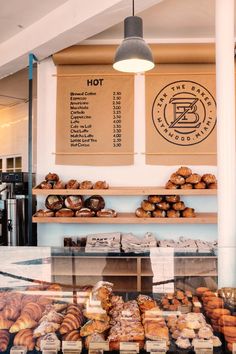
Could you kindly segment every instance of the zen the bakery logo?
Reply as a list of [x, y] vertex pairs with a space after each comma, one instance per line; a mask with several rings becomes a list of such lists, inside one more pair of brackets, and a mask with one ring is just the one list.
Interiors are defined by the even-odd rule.
[[214, 98], [207, 88], [193, 81], [186, 81], [175, 81], [165, 86], [156, 96], [152, 108], [152, 119], [156, 130], [165, 140], [176, 145], [186, 146], [198, 144], [207, 138], [212, 132], [216, 124], [216, 103]]

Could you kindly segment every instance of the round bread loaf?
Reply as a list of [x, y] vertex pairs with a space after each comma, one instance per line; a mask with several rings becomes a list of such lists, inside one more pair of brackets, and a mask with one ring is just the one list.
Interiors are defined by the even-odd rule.
[[148, 196], [148, 200], [150, 203], [154, 203], [154, 204], [158, 203], [162, 201], [163, 197], [158, 195], [150, 195]]
[[55, 213], [56, 218], [57, 217], [73, 217], [74, 215], [74, 211], [70, 209], [66, 208], [63, 208], [59, 210]]
[[215, 175], [211, 174], [204, 174], [201, 179], [203, 179], [201, 180], [207, 184], [217, 183], [217, 179], [216, 179]]
[[201, 181], [195, 184], [194, 185], [194, 189], [206, 189], [207, 186], [205, 182]]
[[156, 209], [158, 210], [154, 210], [152, 213], [152, 216], [157, 218], [161, 218], [166, 217], [166, 211], [164, 210]]
[[192, 174], [192, 170], [189, 168], [185, 166], [181, 166], [176, 172], [176, 174], [177, 174], [186, 178], [187, 177], [191, 175]]
[[212, 184], [208, 184], [207, 187], [209, 189], [217, 189], [217, 183], [210, 183]]
[[93, 211], [88, 208], [81, 208], [81, 209], [76, 211], [75, 216], [78, 217], [92, 217], [96, 215], [94, 211]]
[[181, 189], [185, 189], [190, 190], [188, 189], [193, 189], [193, 185], [190, 183], [186, 183], [180, 186]]
[[63, 197], [59, 195], [60, 196], [54, 195], [48, 195], [45, 201], [45, 204], [46, 208], [51, 210], [56, 211], [62, 208], [63, 207], [64, 201]]
[[84, 205], [86, 208], [91, 209], [91, 210], [96, 212], [102, 209], [104, 209], [105, 205], [105, 202], [102, 196], [98, 195], [94, 195], [85, 200]]
[[166, 184], [165, 187], [167, 189], [178, 189], [179, 187], [179, 185], [173, 183], [169, 180]]
[[219, 320], [219, 325], [224, 326], [236, 326], [236, 316], [226, 315], [222, 315]]
[[68, 208], [74, 210], [80, 210], [82, 208], [83, 204], [83, 197], [79, 195], [74, 195], [76, 196], [71, 195], [73, 196], [68, 196], [66, 197], [64, 202], [67, 209]]
[[174, 184], [178, 185], [182, 185], [185, 184], [185, 178], [181, 176], [176, 173], [173, 173], [170, 177], [170, 181]]
[[225, 336], [230, 337], [236, 338], [236, 327], [234, 326], [227, 326], [223, 327], [223, 332]]
[[176, 211], [176, 210], [171, 209], [167, 211], [167, 217], [172, 218], [178, 218], [182, 215], [180, 215], [180, 211]]
[[78, 189], [79, 187], [80, 186], [78, 181], [73, 179], [70, 179], [67, 183], [66, 185], [66, 189]]
[[189, 207], [185, 208], [182, 212], [182, 216], [187, 218], [190, 217], [194, 217], [196, 216], [195, 211], [193, 208], [190, 208]]
[[45, 210], [39, 209], [35, 214], [35, 216], [40, 217], [54, 217], [54, 211], [46, 209]]
[[173, 204], [172, 207], [175, 211], [176, 210], [182, 211], [186, 208], [184, 202], [180, 201], [178, 202]]
[[141, 208], [146, 211], [154, 211], [156, 207], [155, 208], [155, 204], [152, 203], [147, 200], [143, 200], [141, 203]]
[[[212, 318], [215, 319], [219, 319], [219, 317], [221, 317], [223, 315], [230, 315], [230, 311], [228, 309], [218, 308], [216, 310], [215, 308], [212, 312]], [[236, 331], [236, 328], [235, 329]]]
[[56, 182], [55, 182], [53, 186], [53, 189], [64, 189], [65, 188], [65, 184], [60, 180]]
[[150, 211], [146, 211], [144, 210], [140, 207], [141, 208], [137, 208], [135, 212], [135, 214], [137, 217], [146, 218], [148, 217], [149, 219], [152, 215]]
[[43, 189], [52, 189], [53, 187], [52, 183], [51, 183], [47, 181], [44, 181], [40, 183], [40, 188]]
[[167, 195], [166, 194], [165, 199], [168, 203], [176, 203], [180, 201], [180, 196], [178, 195]]
[[199, 174], [195, 173], [191, 174], [190, 176], [186, 178], [186, 183], [188, 183], [195, 184], [200, 182], [201, 180], [201, 176]]
[[170, 204], [168, 202], [162, 201], [164, 202], [157, 203], [156, 206], [158, 209], [167, 211], [168, 210], [170, 209]]
[[84, 180], [86, 181], [82, 181], [80, 184], [80, 187], [78, 188], [83, 189], [92, 189], [93, 187], [93, 183], [90, 181]]
[[59, 180], [59, 176], [55, 173], [53, 173], [49, 172], [45, 177], [46, 182], [47, 181], [51, 181], [56, 182]]
[[117, 212], [115, 210], [111, 209], [102, 209], [96, 212], [98, 213], [96, 215], [99, 217], [115, 217], [117, 216]]
[[94, 183], [93, 188], [94, 189], [108, 189], [109, 187], [108, 183], [105, 181], [98, 181]]

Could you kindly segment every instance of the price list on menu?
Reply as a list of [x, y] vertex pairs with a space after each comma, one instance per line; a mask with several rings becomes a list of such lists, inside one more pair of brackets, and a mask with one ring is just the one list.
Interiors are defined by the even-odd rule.
[[128, 165], [133, 163], [133, 133], [134, 129], [133, 122], [133, 76], [129, 75], [117, 75], [113, 74], [99, 75], [84, 75], [58, 77], [57, 94], [57, 115], [56, 138], [56, 164], [89, 165]]

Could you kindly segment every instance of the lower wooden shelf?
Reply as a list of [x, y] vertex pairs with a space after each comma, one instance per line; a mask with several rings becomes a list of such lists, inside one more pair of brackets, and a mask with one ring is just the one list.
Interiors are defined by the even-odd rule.
[[39, 217], [33, 216], [32, 220], [34, 224], [35, 223], [68, 223], [91, 224], [217, 224], [217, 213], [196, 213], [196, 217], [192, 218], [187, 218], [183, 217], [177, 218], [140, 218], [136, 217], [134, 213], [118, 213], [117, 217]]

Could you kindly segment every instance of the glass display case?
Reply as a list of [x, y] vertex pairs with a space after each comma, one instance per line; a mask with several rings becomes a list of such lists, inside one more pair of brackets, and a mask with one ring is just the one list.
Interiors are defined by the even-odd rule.
[[177, 252], [172, 248], [152, 247], [149, 252], [137, 254], [133, 253], [107, 253], [85, 252], [84, 248], [17, 247], [0, 247], [1, 262], [0, 281], [1, 286], [0, 299], [0, 351], [9, 352], [23, 346], [23, 351], [39, 350], [56, 352], [60, 349], [64, 351], [106, 351], [137, 352], [141, 351], [169, 353], [204, 353], [209, 352], [226, 353], [233, 349], [236, 336], [235, 297], [235, 288], [217, 289], [217, 255], [214, 251], [205, 253]]

